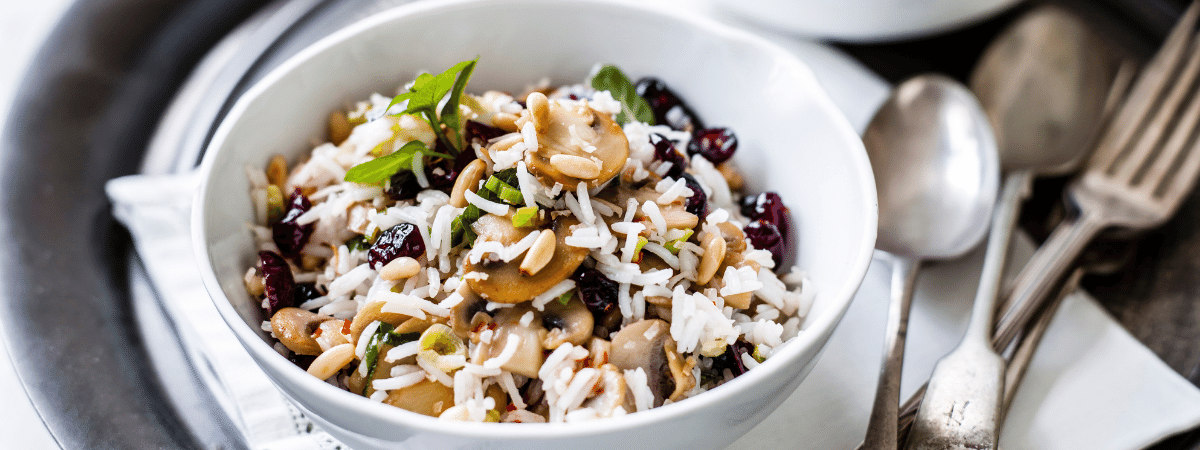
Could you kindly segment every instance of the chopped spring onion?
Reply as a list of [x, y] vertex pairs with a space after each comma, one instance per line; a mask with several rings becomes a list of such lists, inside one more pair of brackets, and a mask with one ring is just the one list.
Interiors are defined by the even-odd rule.
[[512, 218], [512, 223], [514, 227], [530, 227], [534, 225], [534, 220], [538, 214], [538, 206], [528, 206], [526, 207], [517, 208]]
[[567, 305], [571, 298], [574, 293], [574, 289], [568, 291], [562, 295], [558, 297], [557, 301], [564, 306]]
[[634, 250], [634, 255], [631, 262], [637, 263], [641, 263], [642, 253], [643, 247], [648, 243], [648, 239], [642, 236], [638, 236], [638, 241]]
[[[690, 229], [686, 229], [685, 234], [681, 237], [677, 239], [671, 240], [664, 244], [664, 248], [665, 248], [673, 254], [677, 254], [681, 247], [684, 242], [687, 242], [690, 237], [694, 234], [694, 230]], [[638, 249], [640, 250], [640, 245]]]

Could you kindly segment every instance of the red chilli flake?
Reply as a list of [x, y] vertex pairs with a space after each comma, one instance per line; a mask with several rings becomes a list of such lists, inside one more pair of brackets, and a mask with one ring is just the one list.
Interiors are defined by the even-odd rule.
[[346, 321], [343, 321], [343, 326], [341, 330], [341, 333], [347, 335], [351, 334], [351, 328], [352, 322], [348, 320], [344, 320]]
[[322, 335], [323, 332], [323, 328], [319, 328], [319, 326], [314, 333], [312, 335], [313, 339], [318, 338]]
[[506, 407], [506, 411], [509, 412], [510, 412], [514, 411], [518, 409], [514, 403], [509, 403]]

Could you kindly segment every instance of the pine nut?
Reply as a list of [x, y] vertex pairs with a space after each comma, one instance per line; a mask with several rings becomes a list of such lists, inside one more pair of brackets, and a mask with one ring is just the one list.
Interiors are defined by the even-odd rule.
[[668, 229], [691, 229], [697, 226], [699, 219], [696, 215], [692, 214], [681, 208], [672, 207], [661, 211]]
[[267, 177], [270, 184], [278, 186], [282, 189], [286, 181], [288, 172], [286, 159], [282, 155], [276, 154], [269, 162], [266, 172]]
[[248, 292], [253, 296], [259, 296], [263, 295], [265, 289], [264, 280], [262, 276], [258, 274], [256, 270], [252, 267], [246, 273], [243, 278]]
[[420, 270], [420, 265], [416, 260], [410, 257], [399, 257], [386, 264], [379, 272], [381, 278], [388, 281], [394, 281], [414, 276], [418, 274]]
[[538, 237], [527, 252], [520, 266], [520, 271], [525, 275], [530, 276], [534, 275], [547, 265], [552, 258], [556, 248], [556, 236], [552, 230], [547, 229], [541, 231]]
[[492, 125], [504, 131], [511, 132], [515, 132], [519, 130], [519, 128], [516, 123], [518, 116], [509, 113], [497, 112], [492, 115]]
[[532, 117], [534, 123], [535, 129], [538, 133], [544, 133], [549, 123], [549, 106], [547, 97], [542, 92], [533, 92], [528, 95], [526, 99], [526, 103]]
[[550, 164], [554, 169], [567, 176], [584, 180], [590, 180], [598, 178], [602, 170], [599, 164], [590, 159], [578, 156], [561, 154], [557, 154], [550, 157]]
[[512, 133], [502, 137], [497, 141], [491, 145], [490, 149], [498, 152], [508, 150], [518, 143], [523, 142], [523, 136], [519, 133]]
[[730, 163], [726, 162], [719, 165], [717, 167], [718, 172], [724, 177], [730, 189], [734, 191], [740, 191], [744, 185], [744, 180], [742, 176]]
[[319, 379], [324, 380], [330, 378], [354, 359], [354, 345], [347, 343], [330, 348], [329, 350], [322, 353], [313, 360], [307, 371], [311, 375]]
[[701, 285], [707, 284], [716, 273], [725, 255], [726, 249], [726, 245], [724, 240], [718, 233], [706, 231], [703, 239], [702, 246], [704, 251], [698, 266], [696, 284]]
[[450, 205], [456, 208], [462, 208], [466, 207], [468, 202], [465, 197], [465, 192], [470, 189], [478, 185], [483, 176], [486, 169], [486, 163], [479, 159], [475, 159], [464, 168], [455, 182], [449, 202]]
[[339, 111], [335, 111], [329, 116], [328, 131], [330, 142], [339, 146], [348, 138], [352, 131], [352, 127], [345, 113]]

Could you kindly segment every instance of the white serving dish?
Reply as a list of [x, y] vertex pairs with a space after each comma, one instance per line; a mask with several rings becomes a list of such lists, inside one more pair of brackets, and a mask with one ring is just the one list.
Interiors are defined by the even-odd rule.
[[[331, 35], [289, 60], [248, 91], [233, 107], [215, 134], [201, 165], [202, 184], [193, 215], [193, 235], [205, 284], [222, 316], [251, 355], [285, 394], [333, 436], [355, 448], [720, 448], [735, 440], [772, 412], [807, 375], [865, 275], [876, 237], [876, 200], [871, 169], [859, 137], [827, 97], [807, 67], [793, 55], [761, 39], [706, 19], [639, 6], [596, 1], [499, 0], [416, 3], [376, 15]], [[297, 158], [324, 139], [328, 113], [375, 92], [390, 93], [422, 70], [438, 70], [481, 55], [469, 92], [494, 88], [515, 91], [547, 75], [554, 84], [579, 82], [597, 62], [615, 63], [633, 78], [651, 74], [668, 82], [710, 124], [728, 126], [737, 131], [741, 145], [735, 160], [747, 177], [749, 191], [775, 190], [781, 194], [790, 207], [797, 236], [796, 262], [807, 270], [819, 291], [801, 334], [758, 368], [705, 394], [653, 410], [595, 422], [560, 424], [449, 423], [376, 403], [313, 378], [274, 351], [259, 326], [264, 317], [257, 303], [245, 291], [241, 276], [255, 262], [254, 244], [244, 225], [253, 221], [245, 165], [262, 167], [274, 152]]]
[[723, 8], [773, 28], [813, 38], [852, 42], [877, 42], [910, 39], [960, 28], [986, 18], [1015, 4], [1021, 0], [842, 0], [836, 1], [802, 0], [714, 0]]

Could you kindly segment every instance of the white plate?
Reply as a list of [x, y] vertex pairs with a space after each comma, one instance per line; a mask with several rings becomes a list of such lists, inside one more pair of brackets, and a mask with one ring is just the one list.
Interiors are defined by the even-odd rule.
[[810, 37], [843, 41], [865, 42], [899, 40], [932, 34], [961, 27], [983, 19], [1016, 3], [1021, 0], [839, 0], [835, 1], [817, 0], [714, 0], [722, 8], [771, 27]]

